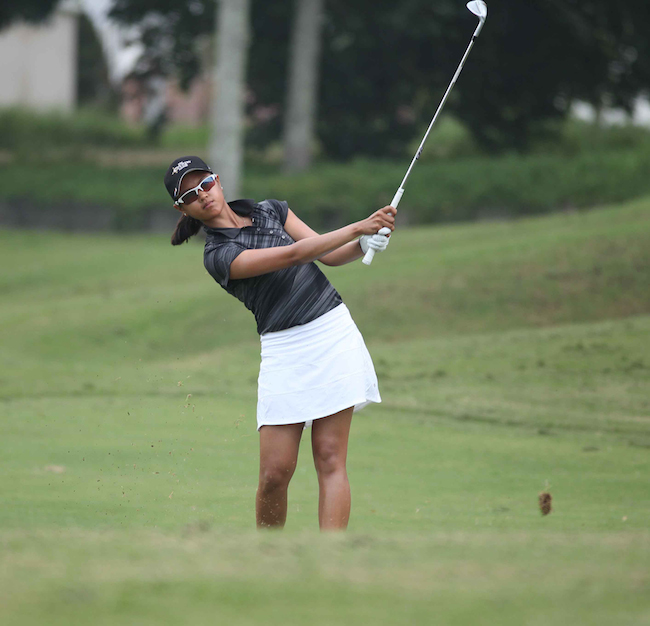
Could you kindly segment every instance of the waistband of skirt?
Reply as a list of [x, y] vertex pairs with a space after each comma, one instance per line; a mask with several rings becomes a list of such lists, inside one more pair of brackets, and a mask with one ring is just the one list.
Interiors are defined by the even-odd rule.
[[305, 324], [278, 331], [270, 332], [260, 335], [260, 339], [263, 346], [269, 345], [280, 344], [287, 342], [299, 341], [322, 333], [327, 333], [337, 328], [342, 321], [349, 320], [346, 325], [353, 322], [349, 310], [345, 304], [341, 303], [331, 310], [315, 319]]

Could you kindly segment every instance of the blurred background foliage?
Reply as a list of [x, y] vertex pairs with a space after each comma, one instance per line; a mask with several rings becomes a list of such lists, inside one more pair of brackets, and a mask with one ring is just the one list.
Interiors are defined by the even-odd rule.
[[[485, 156], [464, 124], [451, 116], [443, 117], [409, 182], [408, 199], [400, 207], [402, 223], [418, 224], [483, 219], [506, 218], [564, 210], [582, 209], [650, 194], [650, 132], [631, 127], [599, 127], [573, 119], [561, 124], [553, 141], [538, 140], [524, 156], [514, 152]], [[110, 205], [115, 211], [114, 226], [119, 229], [140, 229], [150, 211], [172, 212], [160, 180], [167, 163], [180, 153], [205, 153], [207, 130], [203, 128], [168, 127], [154, 149], [144, 128], [132, 128], [99, 111], [86, 109], [74, 117], [30, 114], [24, 111], [11, 110], [0, 113], [0, 149], [13, 150], [19, 157], [3, 165], [4, 180], [0, 197], [18, 206], [26, 198], [41, 211], [59, 210], [75, 201], [94, 208]], [[345, 163], [321, 158], [308, 172], [287, 176], [280, 173], [278, 151], [249, 149], [242, 196], [256, 198], [269, 197], [286, 198], [307, 222], [322, 230], [365, 217], [371, 208], [389, 203], [408, 165], [404, 161], [359, 156]], [[38, 142], [38, 155], [28, 148]], [[33, 184], [35, 170], [39, 172], [38, 185]], [[71, 161], [74, 165], [74, 176], [69, 175]]]
[[[463, 122], [481, 147], [492, 152], [514, 149], [525, 152], [534, 140], [552, 134], [558, 126], [548, 123], [565, 117], [576, 98], [601, 107], [604, 103], [629, 109], [636, 97], [650, 85], [650, 59], [647, 36], [650, 26], [650, 9], [646, 3], [629, 0], [622, 2], [566, 0], [549, 0], [539, 3], [513, 3], [490, 1], [489, 27], [482, 32], [479, 46], [455, 89], [448, 109]], [[326, 156], [339, 160], [361, 155], [376, 157], [403, 156], [410, 141], [420, 133], [423, 122], [429, 120], [462, 55], [476, 22], [463, 3], [452, 0], [405, 0], [397, 4], [389, 0], [327, 1], [325, 7], [319, 95], [318, 138]], [[179, 3], [168, 0], [115, 0], [112, 16], [124, 24], [143, 26], [147, 57], [181, 76], [185, 84], [199, 71], [200, 37], [211, 33], [214, 21], [214, 2], [207, 0]], [[249, 68], [249, 84], [252, 102], [282, 106], [284, 101], [289, 38], [294, 2], [287, 0], [253, 2]], [[280, 116], [276, 116], [266, 133], [256, 130], [267, 142], [280, 137]]]
[[[403, 205], [402, 218], [413, 223], [504, 217], [586, 207], [650, 194], [650, 130], [638, 127], [602, 125], [597, 114], [606, 106], [631, 111], [636, 98], [649, 94], [650, 74], [647, 33], [650, 27], [650, 7], [641, 1], [546, 0], [539, 3], [513, 3], [491, 0], [489, 21], [422, 156]], [[243, 196], [287, 198], [316, 227], [334, 226], [390, 201], [472, 34], [476, 21], [459, 1], [389, 0], [324, 1], [314, 165], [304, 173], [287, 175], [282, 169], [282, 129], [286, 100], [291, 28], [296, 5], [293, 0], [252, 1], [247, 84], [246, 157]], [[45, 211], [69, 202], [114, 207], [117, 228], [139, 227], [137, 215], [169, 207], [159, 179], [166, 164], [180, 153], [208, 153], [209, 125], [167, 124], [155, 141], [144, 127], [127, 124], [117, 116], [118, 94], [110, 82], [101, 46], [90, 21], [82, 15], [79, 30], [78, 110], [72, 115], [35, 113], [23, 108], [0, 110], [0, 162], [5, 175], [0, 201], [34, 203]], [[118, 24], [136, 30], [143, 47], [139, 70], [176, 78], [185, 87], [202, 71], [214, 45], [215, 1], [113, 0], [111, 16]], [[0, 10], [0, 28], [18, 19], [43, 20], [57, 3], [50, 0], [7, 1]], [[574, 102], [593, 104], [598, 117], [594, 123], [581, 122], [570, 115]], [[72, 162], [77, 163], [74, 181], [66, 180]], [[35, 167], [41, 173], [38, 187], [31, 182]], [[254, 113], [261, 108], [271, 113], [263, 117]]]
[[79, 17], [78, 40], [78, 54], [81, 61], [78, 63], [77, 84], [76, 89], [78, 105], [82, 107], [92, 107], [111, 112], [116, 111], [118, 102], [117, 94], [111, 85], [108, 67], [101, 44], [90, 18], [82, 12]]
[[23, 20], [31, 22], [39, 22], [45, 20], [51, 13], [60, 0], [4, 0], [0, 5], [0, 30], [19, 20]]

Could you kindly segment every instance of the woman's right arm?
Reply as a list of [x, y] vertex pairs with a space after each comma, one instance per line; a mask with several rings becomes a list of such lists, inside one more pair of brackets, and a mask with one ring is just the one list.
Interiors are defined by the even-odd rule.
[[348, 243], [361, 235], [377, 233], [383, 226], [394, 230], [395, 219], [393, 215], [394, 211], [393, 207], [387, 206], [376, 212], [368, 218], [329, 233], [303, 239], [287, 246], [276, 247], [253, 250], [246, 250], [237, 256], [230, 265], [230, 279], [244, 279], [311, 262]]

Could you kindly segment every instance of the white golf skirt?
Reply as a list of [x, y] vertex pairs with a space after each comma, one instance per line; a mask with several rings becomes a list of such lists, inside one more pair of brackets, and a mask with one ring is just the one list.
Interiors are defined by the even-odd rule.
[[341, 304], [332, 310], [309, 323], [284, 330], [261, 335], [261, 363], [258, 384], [257, 420], [258, 430], [265, 425], [275, 425], [305, 423], [305, 427], [310, 426], [313, 420], [326, 417], [352, 406], [356, 412], [370, 403], [381, 403], [377, 379], [372, 360], [361, 335], [345, 304]]

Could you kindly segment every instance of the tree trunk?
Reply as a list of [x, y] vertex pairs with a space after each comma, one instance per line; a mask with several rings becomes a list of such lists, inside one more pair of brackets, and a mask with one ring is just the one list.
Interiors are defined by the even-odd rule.
[[294, 172], [307, 170], [311, 163], [317, 103], [318, 72], [320, 51], [323, 0], [296, 0], [296, 14], [293, 28], [290, 55], [290, 72], [287, 104], [284, 125], [284, 157], [285, 171]]
[[226, 200], [238, 199], [243, 163], [243, 121], [245, 88], [246, 84], [245, 75], [249, 38], [249, 0], [218, 0], [216, 34], [217, 32], [215, 73], [211, 106], [210, 164], [219, 176], [223, 186]]

